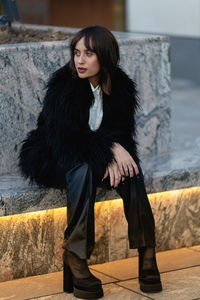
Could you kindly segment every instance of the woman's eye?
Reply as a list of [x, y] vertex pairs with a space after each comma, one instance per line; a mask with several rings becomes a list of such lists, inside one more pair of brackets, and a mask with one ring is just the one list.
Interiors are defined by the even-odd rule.
[[92, 56], [92, 52], [86, 52], [86, 54], [88, 57]]
[[80, 56], [80, 52], [78, 51], [74, 51], [74, 55], [76, 56]]

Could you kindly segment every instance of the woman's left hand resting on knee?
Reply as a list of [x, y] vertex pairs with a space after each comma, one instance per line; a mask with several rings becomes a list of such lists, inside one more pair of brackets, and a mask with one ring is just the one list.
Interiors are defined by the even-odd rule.
[[114, 155], [115, 161], [114, 161], [108, 166], [104, 175], [105, 179], [109, 173], [110, 178], [110, 182], [111, 186], [117, 187], [117, 186], [121, 180], [121, 176], [123, 181], [126, 179], [123, 177], [127, 176], [134, 177], [134, 171], [137, 176], [139, 174], [139, 170], [137, 165], [127, 150], [118, 143], [114, 143], [114, 147], [112, 149]]

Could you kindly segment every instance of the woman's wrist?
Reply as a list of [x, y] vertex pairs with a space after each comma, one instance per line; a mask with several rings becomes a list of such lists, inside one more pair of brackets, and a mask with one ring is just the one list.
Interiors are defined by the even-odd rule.
[[111, 148], [113, 152], [117, 152], [115, 151], [120, 150], [118, 149], [123, 147], [119, 144], [120, 143], [115, 142], [114, 141], [112, 148]]

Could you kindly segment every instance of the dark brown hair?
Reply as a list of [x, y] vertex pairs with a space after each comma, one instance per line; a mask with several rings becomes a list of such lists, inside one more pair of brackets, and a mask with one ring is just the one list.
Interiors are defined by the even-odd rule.
[[78, 77], [74, 63], [74, 52], [77, 42], [82, 38], [84, 38], [85, 48], [96, 53], [100, 66], [100, 81], [99, 83], [102, 89], [106, 94], [110, 94], [111, 90], [111, 81], [112, 75], [116, 69], [118, 65], [119, 59], [119, 47], [117, 42], [113, 34], [109, 30], [104, 27], [96, 25], [97, 26], [89, 26], [83, 29], [76, 33], [71, 42], [70, 46], [71, 56], [70, 63], [70, 67], [74, 76]]

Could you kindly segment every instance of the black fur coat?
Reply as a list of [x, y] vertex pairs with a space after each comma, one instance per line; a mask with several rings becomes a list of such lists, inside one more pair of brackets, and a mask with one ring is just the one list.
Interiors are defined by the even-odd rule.
[[138, 105], [138, 100], [134, 83], [119, 67], [112, 77], [112, 92], [109, 96], [103, 93], [103, 118], [100, 126], [98, 130], [92, 131], [88, 125], [89, 115], [89, 109], [94, 101], [93, 94], [88, 79], [73, 78], [68, 63], [52, 75], [48, 83], [42, 110], [38, 117], [36, 129], [29, 132], [26, 138], [22, 143], [19, 155], [19, 166], [23, 176], [30, 179], [30, 182], [35, 182], [40, 186], [59, 188], [65, 188], [65, 173], [75, 161], [83, 161], [88, 163], [100, 178], [102, 178], [107, 166], [113, 160], [113, 155], [111, 148], [114, 142], [118, 142], [129, 152], [136, 162], [139, 162], [135, 137], [136, 133], [134, 116]]

